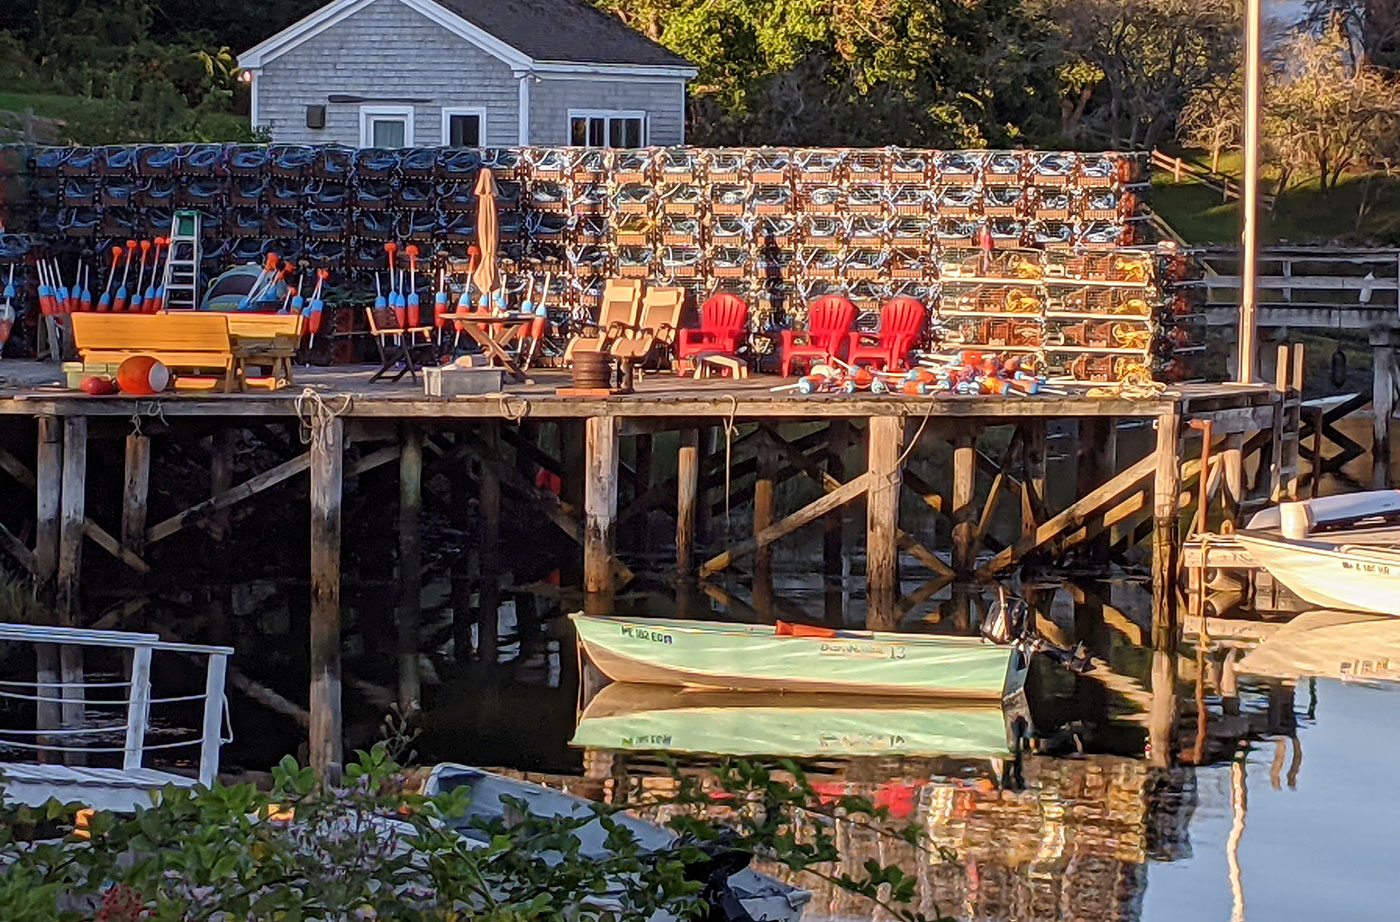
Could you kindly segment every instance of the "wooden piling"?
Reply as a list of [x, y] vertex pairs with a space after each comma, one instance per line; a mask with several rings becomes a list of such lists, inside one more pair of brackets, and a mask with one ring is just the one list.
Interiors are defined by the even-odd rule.
[[1180, 409], [1175, 404], [1158, 416], [1155, 467], [1152, 548], [1153, 570], [1152, 589], [1153, 695], [1149, 718], [1149, 736], [1153, 764], [1169, 765], [1171, 740], [1176, 717], [1175, 685], [1177, 648], [1179, 628], [1177, 614], [1177, 560], [1179, 548], [1177, 538], [1181, 481], [1179, 451]]
[[896, 416], [876, 416], [869, 419], [868, 446], [868, 465], [869, 479], [867, 499], [866, 561], [868, 624], [886, 629], [892, 628], [897, 620], [896, 607], [898, 592], [897, 562], [898, 554], [898, 519], [901, 482], [900, 457], [903, 447], [903, 418]]
[[139, 433], [126, 435], [125, 446], [121, 544], [139, 557], [144, 551], [149, 488], [150, 460], [150, 438]]
[[[1021, 533], [1023, 539], [1035, 534], [1038, 528], [1048, 517], [1047, 483], [1046, 476], [1047, 428], [1045, 419], [1031, 418], [1022, 421], [1023, 490], [1021, 496]], [[1026, 556], [1025, 565], [1033, 567], [1040, 559], [1041, 555], [1033, 553]]]
[[[211, 437], [210, 496], [215, 497], [225, 493], [233, 487], [234, 472], [233, 467], [236, 442], [236, 430], [226, 426], [221, 428]], [[220, 508], [210, 516], [208, 528], [211, 537], [219, 544], [227, 538], [230, 518], [228, 508]]]
[[952, 561], [956, 579], [960, 582], [971, 580], [975, 565], [975, 532], [978, 512], [974, 505], [976, 466], [976, 438], [972, 431], [960, 428], [954, 439], [951, 508], [953, 522], [952, 539]]
[[311, 549], [310, 706], [309, 747], [311, 767], [323, 778], [337, 778], [343, 761], [340, 649], [340, 583], [344, 431], [341, 417], [331, 416], [313, 419], [310, 452], [310, 537]]
[[677, 460], [676, 568], [678, 580], [684, 584], [693, 581], [695, 573], [695, 535], [699, 472], [699, 432], [695, 429], [685, 429], [680, 432]]
[[53, 582], [57, 569], [60, 538], [60, 514], [63, 468], [63, 424], [61, 419], [49, 415], [38, 418], [38, 433], [36, 475], [36, 540], [34, 552], [35, 568], [34, 578], [42, 598], [52, 600]]
[[1395, 405], [1395, 382], [1393, 348], [1386, 334], [1382, 334], [1383, 344], [1378, 344], [1376, 335], [1372, 337], [1373, 361], [1373, 420], [1372, 489], [1388, 489], [1391, 485], [1390, 465], [1391, 461], [1390, 421]]
[[417, 425], [405, 424], [402, 431], [399, 461], [399, 519], [398, 523], [400, 592], [397, 631], [398, 639], [398, 704], [406, 711], [416, 707], [421, 700], [421, 688], [418, 670], [419, 639], [421, 615], [422, 566], [421, 535], [423, 432]]
[[[88, 419], [84, 416], [70, 416], [63, 420], [63, 454], [56, 598], [56, 612], [61, 626], [82, 627], [80, 577], [85, 510]], [[63, 684], [62, 726], [71, 729], [80, 727], [84, 720], [84, 658], [82, 647], [64, 645], [60, 650], [60, 671]], [[65, 753], [65, 762], [70, 765], [85, 764], [81, 753]], [[73, 737], [64, 737], [65, 745], [71, 745]]]
[[[846, 517], [846, 507], [842, 506], [824, 518], [823, 535], [824, 613], [827, 624], [840, 624], [843, 619], [845, 567], [843, 545]], [[850, 422], [844, 419], [835, 419], [828, 425], [825, 466], [826, 474], [836, 482], [844, 482], [846, 478], [844, 456], [850, 440]]]
[[603, 610], [610, 606], [609, 598], [613, 589], [612, 564], [615, 551], [614, 526], [617, 514], [619, 426], [616, 416], [596, 416], [587, 418], [585, 425], [586, 473], [584, 487], [585, 532], [584, 549], [584, 587], [589, 599], [589, 610]]
[[[769, 442], [765, 440], [758, 449], [758, 469], [754, 487], [753, 532], [755, 536], [773, 524], [775, 504], [775, 479], [780, 467], [779, 457]], [[773, 588], [772, 545], [768, 544], [756, 548], [754, 555], [753, 584], [753, 601], [755, 610], [766, 620], [773, 620]]]
[[1238, 525], [1245, 491], [1244, 474], [1244, 453], [1243, 449], [1245, 438], [1243, 433], [1228, 433], [1225, 438], [1220, 460], [1223, 472], [1223, 493], [1224, 521], [1232, 531]]

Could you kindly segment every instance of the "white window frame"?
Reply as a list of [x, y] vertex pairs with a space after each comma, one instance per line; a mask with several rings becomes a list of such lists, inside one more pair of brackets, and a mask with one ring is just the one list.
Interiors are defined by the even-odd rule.
[[[602, 118], [606, 120], [617, 119], [641, 119], [641, 142], [640, 147], [647, 147], [649, 143], [650, 126], [649, 121], [649, 113], [644, 110], [577, 109], [569, 109], [566, 124], [566, 144], [571, 144], [572, 134], [572, 123], [575, 118]], [[605, 126], [605, 135], [610, 135], [610, 130]]]
[[454, 116], [476, 116], [479, 121], [479, 146], [484, 147], [489, 146], [487, 139], [487, 119], [485, 107], [457, 106], [455, 107], [443, 107], [441, 111], [440, 130], [440, 144], [445, 147], [450, 144], [450, 119]]
[[400, 117], [405, 123], [404, 147], [412, 147], [414, 143], [414, 107], [410, 105], [363, 105], [359, 107], [360, 146], [366, 148], [374, 146], [371, 129], [374, 117]]

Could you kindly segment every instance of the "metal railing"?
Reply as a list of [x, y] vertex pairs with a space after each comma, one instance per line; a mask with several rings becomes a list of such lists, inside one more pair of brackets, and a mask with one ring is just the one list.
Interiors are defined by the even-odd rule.
[[[227, 702], [224, 689], [227, 661], [233, 648], [164, 642], [153, 634], [0, 623], [0, 643], [32, 645], [36, 651], [35, 663], [57, 662], [59, 649], [76, 652], [84, 648], [102, 648], [126, 651], [131, 661], [127, 681], [87, 681], [78, 659], [66, 655], [62, 681], [40, 664], [33, 681], [0, 680], [0, 699], [32, 702], [36, 709], [36, 730], [0, 728], [0, 750], [15, 749], [41, 754], [121, 754], [123, 771], [142, 769], [146, 752], [198, 747], [200, 784], [210, 784], [218, 771], [220, 746], [233, 738], [224, 733], [227, 723]], [[197, 694], [152, 697], [152, 666], [155, 653], [206, 659], [204, 691]], [[199, 738], [148, 744], [153, 707], [195, 701], [203, 702]], [[86, 726], [88, 707], [120, 707], [126, 709], [123, 745], [83, 745], [83, 739], [117, 733], [116, 726]], [[121, 697], [89, 699], [86, 692], [99, 689], [124, 689]], [[62, 725], [52, 717], [56, 705], [62, 706]]]

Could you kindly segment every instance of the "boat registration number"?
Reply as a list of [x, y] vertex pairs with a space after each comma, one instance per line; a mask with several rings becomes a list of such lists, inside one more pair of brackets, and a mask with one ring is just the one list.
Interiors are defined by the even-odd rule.
[[906, 647], [899, 645], [823, 642], [820, 646], [820, 653], [824, 655], [852, 656], [857, 657], [896, 660], [906, 659]]
[[629, 625], [623, 625], [621, 629], [622, 635], [640, 640], [663, 644], [674, 644], [674, 638], [671, 634], [646, 628]]
[[1392, 571], [1390, 566], [1383, 564], [1343, 560], [1341, 563], [1342, 569], [1365, 573], [1385, 575], [1390, 575]]

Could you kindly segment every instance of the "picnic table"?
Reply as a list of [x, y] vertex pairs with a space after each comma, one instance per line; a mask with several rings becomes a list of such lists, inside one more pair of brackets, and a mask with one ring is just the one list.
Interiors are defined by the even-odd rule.
[[512, 312], [501, 314], [462, 312], [449, 312], [442, 316], [479, 344], [490, 360], [497, 362], [513, 380], [524, 383], [528, 381], [527, 376], [515, 359], [507, 350], [507, 346], [525, 335], [536, 318], [532, 313]]

